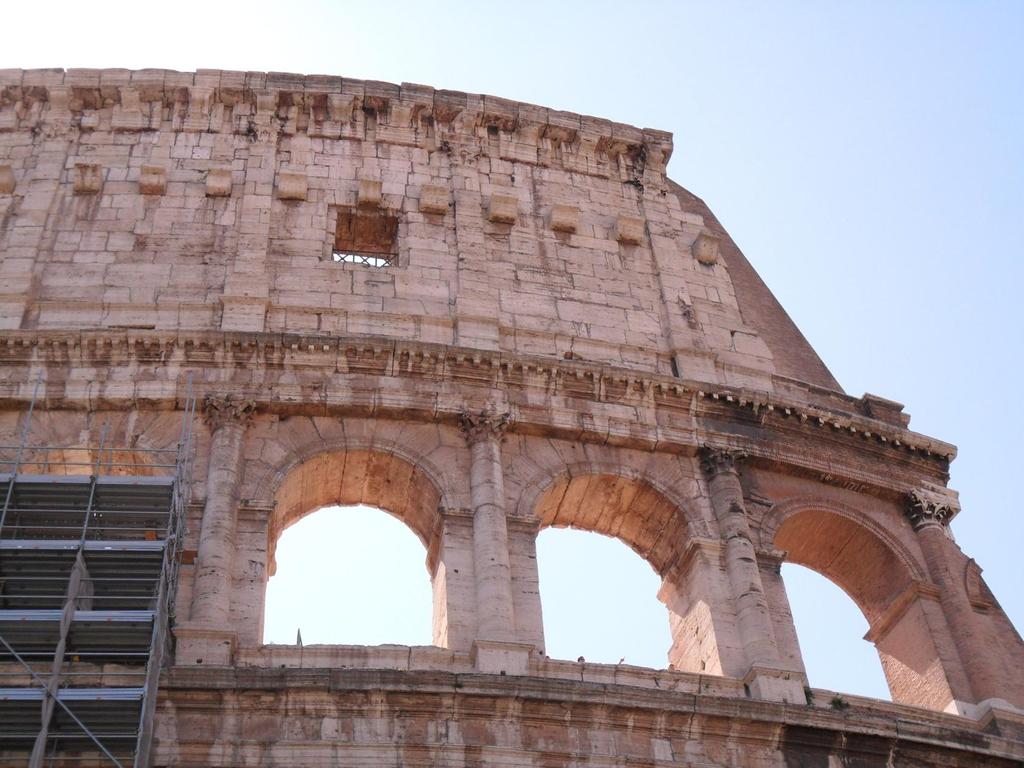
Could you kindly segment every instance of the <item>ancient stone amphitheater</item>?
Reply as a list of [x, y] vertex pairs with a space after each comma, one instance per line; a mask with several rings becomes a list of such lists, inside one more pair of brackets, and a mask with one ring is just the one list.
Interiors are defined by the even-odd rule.
[[[316, 766], [746, 766], [1012, 766], [1024, 759], [1024, 644], [947, 526], [959, 507], [946, 482], [955, 447], [911, 431], [900, 403], [845, 394], [703, 202], [667, 178], [670, 134], [486, 96], [328, 77], [210, 71], [0, 71], [0, 432], [0, 640], [0, 765]], [[433, 590], [433, 645], [425, 647], [263, 646], [263, 603], [278, 537], [289, 524], [327, 504], [373, 504], [405, 522], [424, 543]], [[546, 657], [534, 540], [545, 526], [573, 526], [625, 541], [657, 571], [672, 638], [664, 670], [573, 662]], [[786, 561], [811, 567], [845, 589], [867, 617], [894, 704], [809, 689], [779, 568]]]

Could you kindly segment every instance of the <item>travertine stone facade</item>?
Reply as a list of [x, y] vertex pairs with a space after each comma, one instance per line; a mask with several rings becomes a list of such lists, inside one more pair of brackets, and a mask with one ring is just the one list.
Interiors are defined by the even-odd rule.
[[[673, 144], [668, 134], [489, 97], [384, 83], [270, 73], [48, 70], [0, 72], [0, 432], [15, 443], [36, 379], [45, 381], [30, 439], [53, 445], [75, 445], [104, 428], [122, 446], [165, 447], [174, 443], [188, 382], [203, 400], [188, 538], [177, 599], [175, 662], [160, 688], [155, 765], [693, 765], [1012, 765], [1024, 757], [1024, 645], [947, 525], [959, 506], [947, 483], [953, 446], [913, 432], [898, 402], [845, 395], [706, 206], [664, 175]], [[263, 602], [278, 536], [287, 525], [327, 504], [377, 505], [404, 521], [422, 540], [433, 588], [434, 644], [426, 648], [262, 645]], [[546, 526], [572, 526], [620, 538], [656, 569], [673, 638], [663, 671], [561, 662], [546, 658], [534, 539]], [[870, 625], [896, 704], [850, 699], [850, 709], [833, 710], [830, 693], [809, 690], [779, 568], [786, 560], [814, 568], [851, 594]]]

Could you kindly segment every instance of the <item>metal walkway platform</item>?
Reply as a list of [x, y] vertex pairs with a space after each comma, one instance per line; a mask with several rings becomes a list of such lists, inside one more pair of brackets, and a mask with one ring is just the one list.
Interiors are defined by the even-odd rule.
[[95, 447], [28, 446], [32, 408], [23, 418], [21, 444], [0, 447], [0, 464], [0, 551], [0, 764], [35, 767], [77, 764], [127, 766], [147, 766], [157, 683], [168, 639], [179, 546], [183, 531], [192, 445], [193, 399], [189, 396], [184, 409], [182, 430], [177, 447], [159, 450], [111, 447], [102, 438]]

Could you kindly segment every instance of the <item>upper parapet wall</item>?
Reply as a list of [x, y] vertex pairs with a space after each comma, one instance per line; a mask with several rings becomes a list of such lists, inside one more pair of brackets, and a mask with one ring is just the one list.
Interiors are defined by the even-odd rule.
[[333, 77], [211, 71], [117, 70], [0, 70], [0, 329], [314, 332], [337, 337], [380, 336], [506, 354], [535, 355], [772, 391], [774, 375], [838, 391], [837, 384], [707, 209], [687, 198], [665, 175], [672, 147], [670, 134], [487, 96]]
[[499, 139], [501, 156], [519, 162], [562, 167], [569, 171], [641, 181], [645, 171], [663, 174], [672, 152], [672, 136], [668, 132], [631, 126], [593, 117], [483, 95], [443, 90], [411, 83], [395, 84], [330, 76], [208, 70], [186, 73], [167, 70], [72, 69], [64, 70], [0, 70], [0, 108], [14, 106], [0, 117], [0, 131], [18, 129], [74, 115], [83, 129], [126, 131], [156, 130], [169, 121], [175, 131], [224, 132], [249, 135], [257, 129], [257, 116], [278, 118], [281, 133], [333, 139], [375, 139], [384, 142], [431, 148], [440, 144], [449, 133]]

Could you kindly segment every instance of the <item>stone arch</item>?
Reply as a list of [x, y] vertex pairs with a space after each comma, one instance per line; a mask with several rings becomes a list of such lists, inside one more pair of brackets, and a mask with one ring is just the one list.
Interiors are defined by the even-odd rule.
[[364, 504], [378, 508], [400, 519], [414, 532], [429, 551], [437, 522], [441, 493], [430, 477], [420, 466], [393, 452], [360, 448], [350, 448], [346, 450], [326, 450], [291, 463], [277, 485], [273, 495], [274, 507], [268, 521], [268, 551], [273, 561], [273, 545], [285, 528], [305, 516], [321, 508], [332, 505], [349, 506]]
[[589, 473], [571, 469], [555, 478], [537, 495], [533, 511], [540, 530], [546, 527], [566, 527], [595, 532], [621, 540], [648, 562], [655, 571], [663, 577], [678, 559], [689, 537], [686, 517], [681, 508], [650, 480], [639, 473], [621, 470], [613, 472], [607, 468], [591, 467]]
[[[471, 627], [471, 617], [464, 616], [467, 606], [453, 604], [451, 600], [467, 591], [466, 585], [454, 586], [452, 580], [471, 581], [472, 572], [465, 569], [446, 567], [443, 540], [446, 486], [437, 467], [409, 450], [381, 441], [338, 441], [310, 445], [292, 452], [287, 463], [256, 478], [250, 478], [251, 486], [263, 498], [273, 500], [266, 519], [267, 575], [273, 575], [276, 541], [289, 525], [325, 506], [366, 504], [388, 513], [405, 523], [423, 543], [427, 553], [426, 565], [433, 587], [434, 645], [460, 649], [464, 643], [462, 624]], [[454, 636], [451, 627], [454, 621], [459, 624], [458, 637]]]
[[668, 660], [676, 669], [714, 674], [737, 672], [728, 658], [731, 650], [721, 641], [735, 633], [727, 626], [731, 621], [716, 585], [721, 583], [717, 549], [706, 537], [696, 534], [707, 530], [701, 519], [695, 516], [680, 496], [642, 470], [619, 465], [589, 462], [565, 466], [563, 470], [529, 484], [516, 507], [518, 514], [534, 519], [538, 531], [546, 527], [568, 527], [603, 534], [620, 540], [644, 559], [663, 581], [657, 597], [666, 606], [672, 645], [667, 650]]
[[[773, 506], [763, 519], [760, 534], [762, 548], [787, 551], [786, 561], [805, 566], [823, 575], [842, 589], [853, 599], [870, 623], [881, 615], [891, 603], [890, 599], [894, 591], [898, 594], [914, 583], [927, 581], [925, 570], [905, 545], [861, 511], [833, 500], [794, 498]], [[871, 568], [864, 568], [865, 563], [871, 563]]]
[[861, 511], [830, 500], [794, 498], [773, 506], [764, 519], [761, 531], [762, 546], [784, 552], [784, 561], [805, 566], [830, 580], [850, 596], [866, 618], [870, 628], [865, 638], [875, 644], [894, 702], [942, 710], [950, 707], [953, 700], [951, 681], [959, 672], [959, 662], [949, 654], [948, 633], [934, 587], [928, 583], [924, 567], [901, 542]]
[[303, 463], [323, 454], [360, 451], [389, 454], [405, 461], [422, 473], [438, 491], [440, 507], [449, 509], [458, 507], [457, 494], [449, 477], [439, 466], [423, 453], [410, 450], [404, 445], [396, 441], [379, 437], [374, 439], [327, 439], [302, 444], [288, 451], [288, 462], [275, 466], [264, 465], [260, 473], [246, 477], [242, 495], [254, 499], [270, 499], [274, 497], [289, 473]]

